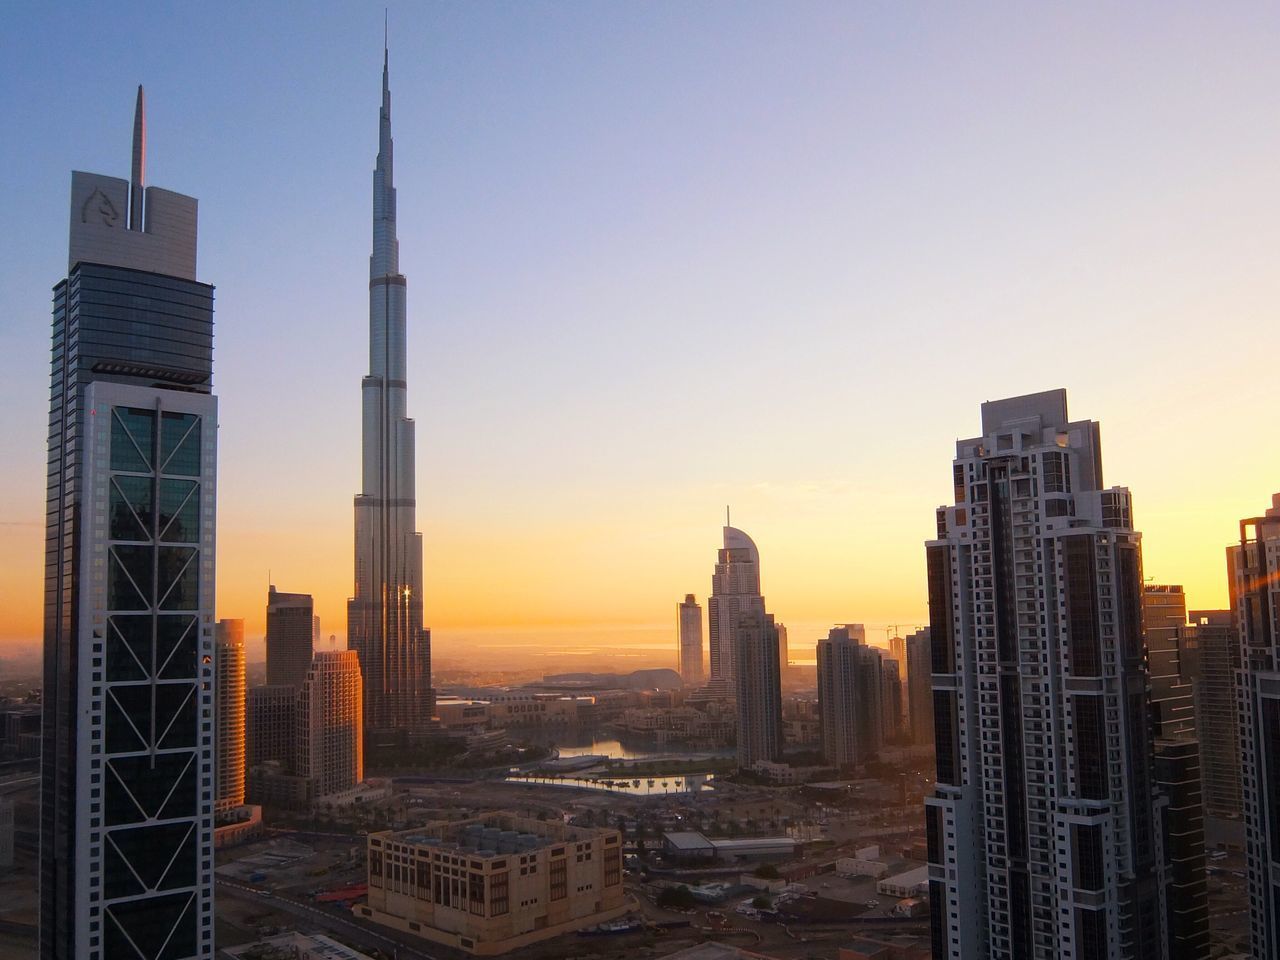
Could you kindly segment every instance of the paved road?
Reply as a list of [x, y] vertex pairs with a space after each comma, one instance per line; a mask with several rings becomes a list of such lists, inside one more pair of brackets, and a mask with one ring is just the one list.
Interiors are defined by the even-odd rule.
[[367, 949], [375, 948], [388, 952], [402, 960], [446, 960], [443, 956], [424, 952], [415, 945], [406, 944], [335, 910], [327, 910], [305, 902], [277, 894], [265, 897], [262, 889], [222, 878], [217, 878], [218, 893], [253, 903], [264, 909], [278, 910], [306, 920], [328, 932], [337, 932], [357, 946]]

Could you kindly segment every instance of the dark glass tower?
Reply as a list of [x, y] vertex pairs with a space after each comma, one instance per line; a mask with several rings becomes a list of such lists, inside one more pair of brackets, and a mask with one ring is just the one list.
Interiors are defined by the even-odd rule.
[[271, 584], [269, 591], [266, 618], [266, 682], [270, 685], [290, 685], [300, 692], [311, 666], [313, 653], [313, 600], [312, 595], [280, 592]]
[[46, 540], [40, 940], [44, 960], [212, 958], [212, 724], [216, 401], [212, 394], [212, 287], [195, 280], [197, 203], [191, 198], [144, 185], [145, 127], [142, 88], [138, 91], [132, 180], [73, 172], [68, 276], [54, 288]]

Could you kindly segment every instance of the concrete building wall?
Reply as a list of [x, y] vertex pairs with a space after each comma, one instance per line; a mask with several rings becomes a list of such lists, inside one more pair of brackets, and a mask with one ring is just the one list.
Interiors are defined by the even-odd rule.
[[[614, 830], [590, 830], [502, 814], [491, 814], [468, 821], [428, 824], [416, 830], [373, 834], [368, 839], [369, 889], [367, 906], [355, 908], [359, 916], [479, 955], [492, 955], [598, 923], [625, 912], [627, 904], [622, 884], [620, 834]], [[463, 839], [471, 824], [510, 836], [509, 852], [485, 853]]]

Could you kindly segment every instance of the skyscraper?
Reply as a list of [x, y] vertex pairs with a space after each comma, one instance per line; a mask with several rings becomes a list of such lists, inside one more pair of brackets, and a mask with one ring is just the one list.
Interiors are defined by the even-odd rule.
[[215, 811], [230, 810], [245, 803], [246, 700], [246, 663], [244, 641], [244, 621], [240, 619], [222, 619], [217, 622], [215, 630], [215, 702], [214, 713], [216, 770], [215, 777]]
[[723, 528], [723, 546], [718, 553], [708, 605], [711, 680], [726, 682], [730, 690], [734, 689], [737, 630], [744, 614], [765, 615], [764, 599], [760, 592], [759, 551], [753, 541], [742, 531], [727, 525]]
[[299, 704], [296, 757], [298, 775], [311, 780], [311, 795], [322, 797], [351, 788], [363, 780], [362, 683], [358, 659], [353, 650], [316, 652], [302, 689]]
[[896, 741], [900, 737], [903, 720], [903, 687], [901, 677], [901, 666], [899, 661], [881, 654], [882, 688], [883, 734], [886, 742]]
[[266, 616], [266, 682], [270, 685], [289, 685], [300, 691], [311, 664], [314, 639], [313, 597], [307, 594], [279, 592], [273, 583], [269, 588]]
[[1192, 681], [1184, 666], [1183, 645], [1186, 641], [1186, 604], [1181, 585], [1144, 584], [1142, 596], [1144, 637], [1148, 652], [1157, 786], [1169, 801], [1165, 816], [1165, 856], [1169, 871], [1169, 907], [1167, 913], [1171, 954], [1181, 960], [1207, 960], [1210, 948], [1200, 752], [1196, 729]]
[[933, 743], [933, 703], [930, 630], [926, 627], [911, 634], [905, 641], [908, 669], [907, 678], [909, 723], [911, 740], [918, 745]]
[[1237, 684], [1237, 673], [1241, 668], [1240, 640], [1234, 612], [1230, 610], [1192, 610], [1189, 615], [1190, 623], [1184, 630], [1187, 637], [1184, 646], [1193, 650], [1195, 659], [1194, 677], [1196, 724], [1201, 747], [1201, 776], [1205, 814], [1210, 817], [1237, 820], [1243, 816], [1242, 795], [1239, 708]]
[[788, 636], [787, 629], [784, 623], [779, 622], [775, 624], [778, 635], [779, 653], [779, 667], [781, 676], [786, 678], [789, 662], [789, 655]]
[[829, 763], [839, 768], [853, 768], [876, 758], [885, 741], [884, 674], [881, 651], [865, 644], [865, 628], [860, 624], [848, 624], [831, 628], [827, 637], [817, 643], [817, 673], [822, 752]]
[[[295, 750], [297, 734], [299, 688], [286, 684], [278, 685], [260, 685], [249, 689], [246, 698], [247, 727], [246, 744], [246, 766], [249, 770], [262, 764], [276, 762], [291, 770], [295, 764]], [[251, 802], [261, 802], [252, 797]]]
[[777, 633], [772, 615], [756, 612], [746, 612], [741, 615], [735, 633], [737, 647], [735, 681], [738, 722], [737, 745], [738, 766], [747, 769], [759, 761], [777, 761], [782, 752], [781, 695]]
[[1270, 508], [1261, 516], [1240, 521], [1240, 542], [1229, 563], [1235, 578], [1232, 593], [1237, 602], [1242, 652], [1240, 703], [1243, 753], [1242, 768], [1251, 914], [1251, 939], [1253, 960], [1271, 960], [1280, 955], [1280, 494], [1275, 494]]
[[702, 607], [696, 602], [695, 594], [688, 594], [677, 607], [678, 631], [678, 652], [681, 678], [686, 687], [700, 686], [704, 680], [703, 655]]
[[932, 641], [937, 785], [927, 804], [933, 957], [958, 959], [1169, 960], [1162, 814], [1164, 803], [1156, 788], [1142, 621], [1141, 537], [1132, 527], [1129, 491], [1103, 487], [1099, 424], [1068, 419], [1065, 391], [1059, 390], [982, 404], [982, 436], [958, 442], [952, 472], [956, 504], [937, 510], [937, 538], [927, 545], [928, 592]]
[[212, 392], [213, 288], [196, 280], [197, 200], [144, 184], [146, 131], [142, 87], [136, 100], [131, 180], [72, 172], [68, 274], [54, 289], [46, 547], [41, 845], [40, 948], [44, 960], [102, 960], [123, 956], [212, 958], [213, 732], [201, 726], [212, 710], [217, 404]]
[[246, 700], [246, 801], [252, 804], [288, 806], [297, 806], [312, 798], [305, 785], [295, 774], [299, 723], [298, 719], [301, 690], [291, 684], [258, 685], [248, 690]]
[[889, 638], [888, 643], [889, 657], [899, 663], [904, 665], [904, 681], [907, 677], [906, 668], [906, 642], [904, 638], [895, 634]]
[[1144, 637], [1148, 652], [1149, 671], [1152, 679], [1152, 700], [1154, 719], [1161, 729], [1161, 736], [1194, 735], [1194, 700], [1190, 678], [1183, 669], [1181, 646], [1185, 639], [1186, 613], [1185, 593], [1179, 585], [1144, 584], [1142, 597]]
[[355, 596], [348, 601], [348, 646], [357, 653], [363, 675], [365, 726], [374, 730], [415, 732], [429, 727], [434, 711], [434, 694], [431, 688], [430, 633], [423, 627], [422, 540], [416, 529], [415, 424], [407, 415], [407, 339], [406, 280], [399, 269], [388, 65], [384, 50], [379, 147], [373, 178], [373, 239], [370, 265], [369, 374], [362, 379], [362, 489], [355, 499]]

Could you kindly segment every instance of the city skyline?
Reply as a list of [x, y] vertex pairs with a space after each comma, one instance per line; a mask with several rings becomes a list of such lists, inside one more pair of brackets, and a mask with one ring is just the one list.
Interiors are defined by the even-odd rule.
[[[1227, 607], [1223, 552], [1280, 470], [1280, 453], [1250, 441], [1244, 412], [1272, 401], [1261, 352], [1278, 283], [1267, 275], [1280, 209], [1272, 168], [1280, 131], [1255, 119], [1276, 79], [1276, 18], [1113, 12], [1107, 36], [1090, 35], [1084, 15], [1024, 11], [989, 41], [994, 14], [934, 20], [813, 4], [793, 18], [757, 5], [736, 19], [664, 4], [598, 19], [580, 10], [392, 12], [392, 48], [402, 49], [397, 126], [406, 264], [418, 283], [409, 338], [419, 428], [425, 603], [441, 657], [478, 634], [563, 636], [595, 624], [671, 638], [670, 597], [708, 593], [705, 559], [725, 500], [768, 557], [770, 609], [790, 625], [793, 650], [817, 642], [816, 623], [926, 623], [920, 543], [947, 491], [932, 468], [978, 401], [1060, 386], [1107, 426], [1109, 469], [1132, 487], [1148, 576], [1184, 585], [1192, 609]], [[266, 14], [233, 7], [165, 22], [132, 11], [103, 24], [93, 42], [142, 37], [139, 56], [108, 65], [67, 28], [77, 11], [7, 10], [4, 127], [38, 132], [0, 144], [0, 155], [26, 189], [15, 197], [0, 259], [5, 457], [0, 572], [14, 588], [0, 624], [0, 655], [36, 649], [49, 278], [61, 275], [67, 169], [115, 169], [128, 143], [118, 119], [143, 80], [156, 122], [155, 181], [180, 182], [205, 205], [200, 263], [219, 284], [219, 393], [223, 393], [218, 618], [244, 618], [252, 651], [261, 651], [261, 591], [270, 576], [314, 593], [322, 620], [340, 637], [351, 590], [349, 496], [358, 475], [358, 418], [345, 385], [360, 377], [371, 78], [382, 38], [374, 14], [333, 9], [277, 61]], [[728, 370], [772, 385], [679, 452], [683, 472], [673, 481], [673, 440], [689, 422], [711, 421]], [[973, 360], [986, 333], [1017, 322], [1026, 344], [1008, 341], [1008, 369], [956, 388], [946, 371]], [[1214, 449], [1216, 462], [1198, 472], [1168, 470], [1174, 425], [1179, 445]], [[164, 40], [183, 28], [215, 38], [206, 53], [178, 56]], [[1070, 362], [1089, 340], [1112, 345], [1086, 369]], [[1063, 360], [1055, 369], [1018, 363], [1048, 346]], [[771, 444], [768, 458], [734, 455], [751, 436]], [[1000, 77], [1034, 64], [1033, 82], [1016, 91]], [[806, 71], [773, 65], [800, 49], [812, 54]], [[241, 249], [247, 236], [273, 254], [251, 264]], [[35, 42], [49, 30], [70, 35], [65, 50]], [[255, 425], [265, 404], [289, 432]], [[236, 65], [267, 93], [245, 98]], [[621, 338], [637, 344], [621, 366], [614, 351]], [[586, 70], [599, 80], [593, 93], [573, 82]]]

